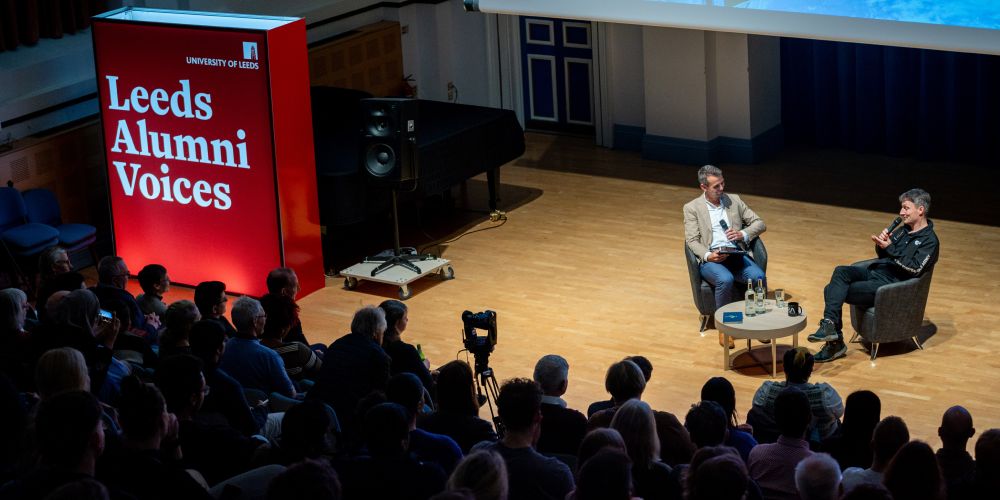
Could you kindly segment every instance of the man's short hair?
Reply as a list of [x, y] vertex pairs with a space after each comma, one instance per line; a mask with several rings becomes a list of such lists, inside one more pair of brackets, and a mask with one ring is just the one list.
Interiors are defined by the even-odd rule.
[[155, 292], [153, 287], [157, 285], [166, 277], [167, 271], [165, 267], [159, 264], [150, 264], [143, 267], [140, 271], [137, 276], [140, 286], [145, 293], [151, 293]]
[[155, 381], [167, 403], [168, 411], [175, 413], [190, 406], [191, 398], [200, 390], [203, 377], [202, 372], [203, 364], [200, 359], [188, 354], [179, 354], [162, 359], [156, 371]]
[[903, 420], [897, 416], [888, 416], [883, 419], [876, 426], [873, 432], [871, 445], [873, 454], [873, 462], [886, 465], [901, 447], [908, 442], [910, 438], [907, 426]]
[[561, 356], [554, 354], [550, 354], [542, 357], [536, 364], [534, 369], [533, 378], [541, 387], [546, 394], [555, 393], [561, 389], [563, 383], [568, 381], [568, 375], [569, 365], [567, 360]]
[[698, 171], [698, 180], [700, 185], [708, 186], [708, 176], [723, 177], [722, 170], [715, 166], [711, 165], [703, 165]]
[[391, 377], [386, 386], [386, 396], [389, 402], [397, 403], [405, 408], [411, 417], [417, 414], [420, 407], [423, 403], [424, 389], [422, 382], [415, 374], [407, 372], [401, 372]]
[[643, 374], [645, 381], [646, 379], [647, 384], [651, 378], [653, 370], [653, 366], [651, 362], [646, 357], [639, 355], [632, 355], [634, 356], [629, 356], [623, 359], [625, 360], [634, 362], [639, 367]]
[[110, 284], [114, 278], [119, 276], [126, 267], [123, 259], [118, 256], [104, 256], [99, 262], [97, 267], [98, 273], [98, 279], [101, 284]]
[[923, 207], [925, 215], [928, 214], [931, 207], [931, 198], [930, 194], [922, 189], [914, 188], [902, 193], [899, 197], [899, 202], [909, 201], [918, 207]]
[[980, 435], [975, 444], [975, 457], [978, 477], [993, 478], [995, 482], [1000, 474], [1000, 429], [994, 429], [988, 430]]
[[271, 480], [267, 490], [267, 500], [283, 500], [292, 498], [318, 500], [338, 500], [342, 498], [341, 486], [336, 472], [326, 460], [306, 460], [290, 466]]
[[839, 464], [833, 457], [826, 453], [818, 453], [801, 460], [795, 467], [795, 483], [801, 500], [836, 500], [839, 496], [842, 476]]
[[540, 387], [535, 381], [524, 378], [515, 378], [507, 381], [501, 386], [497, 402], [499, 416], [508, 429], [514, 431], [521, 431], [530, 429], [540, 411], [542, 397], [543, 393]]
[[267, 338], [280, 338], [282, 333], [296, 324], [299, 307], [291, 297], [279, 294], [268, 294], [260, 298], [260, 303], [267, 317], [264, 329], [261, 336]]
[[255, 318], [264, 312], [260, 302], [248, 296], [241, 296], [234, 302], [231, 313], [234, 327], [241, 333], [250, 331], [254, 328]]
[[812, 373], [814, 365], [814, 357], [805, 347], [798, 347], [786, 351], [783, 357], [783, 365], [787, 381], [795, 383], [803, 383], [807, 382]]
[[220, 281], [207, 281], [199, 283], [195, 288], [194, 295], [194, 301], [203, 316], [207, 317], [215, 306], [218, 305], [221, 295], [225, 293], [226, 285]]
[[88, 392], [74, 390], [60, 393], [40, 402], [35, 418], [35, 437], [40, 455], [43, 463], [66, 469], [76, 469], [83, 458], [90, 444], [91, 437], [99, 424], [102, 412], [98, 399]]
[[164, 315], [163, 322], [168, 331], [178, 331], [188, 329], [199, 319], [200, 315], [199, 309], [194, 302], [184, 299], [173, 302], [169, 304]]
[[746, 466], [735, 449], [727, 446], [708, 446], [697, 450], [691, 459], [687, 474], [687, 486], [689, 493], [688, 500], [734, 500], [743, 498], [749, 483], [749, 476]]
[[355, 313], [351, 323], [351, 332], [367, 338], [374, 338], [378, 332], [384, 332], [386, 328], [385, 314], [383, 310], [375, 306], [368, 305], [357, 310]]
[[143, 441], [156, 435], [162, 422], [162, 416], [166, 409], [166, 403], [160, 391], [153, 384], [147, 384], [134, 375], [129, 375], [122, 380], [121, 387], [121, 394], [117, 402], [120, 423], [124, 434], [129, 440]]
[[191, 348], [192, 354], [200, 358], [203, 362], [208, 363], [226, 340], [224, 327], [218, 322], [209, 320], [201, 320], [193, 324], [189, 336], [189, 343]]
[[632, 361], [624, 360], [612, 364], [608, 369], [606, 374], [605, 385], [606, 390], [610, 393], [615, 403], [619, 405], [630, 399], [640, 397], [645, 388], [645, 379], [640, 368]]
[[785, 388], [777, 397], [774, 406], [774, 418], [781, 435], [798, 439], [802, 439], [812, 419], [811, 406], [807, 395], [802, 391], [794, 387]]
[[368, 449], [372, 456], [377, 457], [393, 456], [406, 450], [400, 445], [409, 439], [409, 428], [410, 422], [406, 410], [399, 404], [386, 402], [378, 404], [367, 411], [363, 419], [364, 436]]
[[291, 285], [292, 277], [296, 275], [293, 269], [286, 267], [279, 267], [269, 272], [266, 279], [266, 286], [269, 294], [280, 294], [283, 289]]
[[628, 455], [623, 451], [611, 448], [607, 448], [597, 453], [589, 460], [580, 466], [576, 488], [572, 498], [576, 500], [604, 500], [614, 498], [630, 498], [633, 488], [632, 463]]
[[339, 430], [339, 425], [334, 412], [329, 406], [318, 399], [307, 399], [303, 402], [291, 406], [285, 413], [281, 423], [280, 447], [287, 460], [300, 460], [304, 458], [318, 458], [334, 452], [335, 444], [335, 435]]
[[690, 434], [692, 440], [698, 448], [723, 444], [728, 427], [728, 418], [722, 406], [714, 401], [703, 400], [691, 406], [685, 418], [684, 425]]

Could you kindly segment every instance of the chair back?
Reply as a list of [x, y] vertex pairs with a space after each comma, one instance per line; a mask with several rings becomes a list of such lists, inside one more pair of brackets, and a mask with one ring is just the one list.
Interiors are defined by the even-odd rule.
[[25, 223], [26, 210], [25, 203], [21, 195], [15, 188], [9, 187], [0, 187], [0, 232], [2, 232]]
[[[710, 315], [714, 314], [716, 308], [714, 296], [710, 285], [704, 281], [700, 273], [700, 266], [699, 257], [692, 252], [685, 243], [685, 255], [693, 298], [696, 306], [701, 314]], [[766, 274], [768, 254], [762, 239], [758, 237], [751, 241], [748, 246], [756, 263]]]
[[53, 192], [47, 189], [39, 188], [25, 191], [22, 195], [26, 209], [28, 222], [39, 223], [54, 226], [58, 226], [62, 223], [59, 203]]

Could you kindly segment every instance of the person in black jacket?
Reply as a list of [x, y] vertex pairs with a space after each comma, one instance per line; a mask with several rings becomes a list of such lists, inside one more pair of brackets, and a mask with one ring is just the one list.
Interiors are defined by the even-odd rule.
[[871, 235], [879, 260], [865, 268], [854, 266], [839, 266], [835, 268], [829, 284], [824, 289], [825, 309], [817, 331], [808, 337], [809, 342], [827, 342], [821, 351], [815, 355], [815, 363], [828, 362], [846, 355], [847, 347], [843, 340], [841, 315], [843, 304], [874, 305], [876, 292], [881, 286], [918, 277], [932, 269], [937, 260], [939, 252], [939, 242], [934, 230], [934, 223], [927, 218], [931, 203], [931, 196], [923, 189], [910, 189], [899, 196], [901, 207], [899, 215], [903, 226], [890, 232], [888, 227], [878, 235]]
[[429, 364], [421, 356], [417, 349], [411, 344], [402, 341], [401, 337], [408, 324], [408, 309], [405, 304], [397, 300], [385, 300], [379, 306], [385, 314], [387, 324], [383, 339], [382, 346], [391, 359], [391, 374], [396, 375], [400, 373], [411, 373], [417, 376], [425, 388], [433, 390], [434, 381], [428, 368]]

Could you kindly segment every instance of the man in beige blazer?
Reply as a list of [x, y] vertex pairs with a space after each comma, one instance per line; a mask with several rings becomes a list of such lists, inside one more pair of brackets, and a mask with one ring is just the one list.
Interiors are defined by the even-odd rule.
[[747, 248], [748, 243], [765, 231], [766, 227], [762, 219], [749, 208], [737, 195], [726, 194], [724, 178], [720, 169], [711, 165], [705, 165], [698, 170], [698, 180], [704, 194], [687, 203], [683, 208], [686, 245], [699, 259], [701, 276], [712, 285], [715, 292], [716, 306], [720, 307], [734, 301], [733, 290], [735, 282], [744, 283], [748, 280], [766, 279], [763, 271], [754, 261], [751, 255], [729, 254], [724, 252], [731, 249]]

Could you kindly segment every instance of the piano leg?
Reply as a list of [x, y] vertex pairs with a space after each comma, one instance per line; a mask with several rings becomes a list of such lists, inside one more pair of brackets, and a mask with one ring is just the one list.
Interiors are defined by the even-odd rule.
[[498, 199], [499, 189], [499, 167], [495, 167], [487, 170], [487, 181], [489, 193], [489, 207], [491, 211], [497, 210], [499, 198]]

